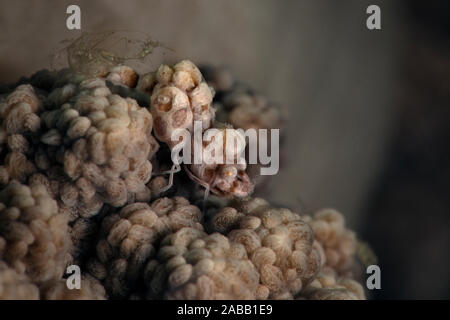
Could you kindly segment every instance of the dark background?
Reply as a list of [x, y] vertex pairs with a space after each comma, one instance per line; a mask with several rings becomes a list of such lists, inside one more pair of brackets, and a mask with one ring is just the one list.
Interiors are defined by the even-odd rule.
[[364, 226], [362, 234], [373, 246], [378, 255], [383, 274], [383, 290], [377, 292], [376, 297], [388, 299], [395, 298], [414, 298], [429, 299], [450, 298], [450, 247], [450, 62], [450, 3], [446, 1], [416, 1], [404, 1], [407, 12], [406, 22], [409, 27], [409, 37], [405, 39], [398, 64], [399, 70], [398, 91], [394, 96], [394, 104], [396, 112], [394, 119], [395, 126], [389, 142], [383, 170], [379, 177], [371, 197], [367, 204], [369, 214]]

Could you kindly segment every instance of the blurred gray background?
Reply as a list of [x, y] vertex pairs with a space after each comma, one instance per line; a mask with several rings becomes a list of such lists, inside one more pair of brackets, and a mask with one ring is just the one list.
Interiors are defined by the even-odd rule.
[[[50, 65], [50, 57], [60, 45], [61, 40], [74, 37], [80, 33], [65, 29], [66, 9], [69, 4], [78, 4], [82, 11], [82, 31], [129, 30], [143, 30], [175, 51], [151, 57], [147, 70], [156, 69], [160, 63], [189, 58], [195, 62], [230, 66], [237, 78], [249, 84], [283, 108], [289, 120], [285, 133], [288, 163], [270, 182], [270, 200], [274, 203], [310, 212], [322, 207], [334, 207], [343, 212], [349, 225], [369, 240], [379, 255], [382, 270], [385, 262], [388, 274], [378, 298], [430, 298], [449, 297], [447, 268], [437, 269], [436, 282], [428, 281], [429, 274], [420, 269], [403, 274], [419, 261], [428, 261], [429, 247], [423, 248], [423, 254], [408, 262], [395, 260], [405, 249], [394, 241], [405, 241], [405, 237], [398, 236], [408, 222], [407, 213], [396, 220], [391, 217], [401, 205], [394, 200], [395, 206], [377, 206], [387, 198], [382, 192], [389, 189], [389, 168], [394, 161], [392, 157], [399, 125], [399, 114], [406, 114], [404, 96], [407, 71], [415, 67], [414, 60], [405, 66], [404, 59], [416, 53], [417, 31], [421, 30], [423, 40], [428, 38], [412, 8], [419, 1], [311, 0], [252, 0], [128, 1], [110, 0], [88, 1], [42, 1], [35, 0], [15, 2], [0, 0], [0, 82], [9, 83]], [[382, 10], [382, 31], [366, 30], [366, 9], [369, 4], [378, 4]], [[440, 238], [447, 246], [448, 236], [445, 232]]]
[[143, 30], [175, 51], [151, 58], [152, 69], [163, 61], [175, 61], [186, 57], [197, 63], [210, 63], [216, 65], [229, 65], [238, 79], [246, 82], [286, 110], [290, 120], [286, 133], [289, 164], [271, 181], [274, 187], [271, 201], [297, 208], [301, 199], [309, 211], [325, 206], [333, 206], [345, 213], [356, 227], [361, 205], [377, 170], [389, 127], [391, 87], [397, 49], [395, 35], [401, 25], [395, 9], [387, 0], [383, 2], [383, 30], [371, 32], [365, 28], [366, 15], [365, 10], [371, 1], [296, 1], [236, 0], [214, 1], [201, 0], [187, 1], [115, 1], [111, 0], [91, 1], [22, 1], [13, 3], [1, 1], [0, 17], [0, 81], [11, 82], [50, 65], [50, 55], [61, 46], [58, 41], [71, 38], [80, 33], [66, 30], [66, 9], [69, 4], [79, 4], [82, 14], [82, 30], [99, 31], [119, 29]]

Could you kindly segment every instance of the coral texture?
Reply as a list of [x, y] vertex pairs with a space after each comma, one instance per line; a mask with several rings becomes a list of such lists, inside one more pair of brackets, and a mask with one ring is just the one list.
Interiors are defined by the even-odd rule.
[[[68, 70], [62, 70], [54, 74], [40, 72], [28, 80], [38, 87], [46, 88], [49, 92], [34, 88], [29, 84], [21, 84], [0, 103], [0, 159], [3, 160], [0, 169], [0, 183], [6, 185], [12, 178], [31, 185], [38, 184], [45, 185], [49, 193], [57, 200], [61, 211], [69, 215], [71, 222], [71, 233], [74, 244], [73, 258], [76, 263], [85, 244], [86, 236], [95, 230], [95, 224], [88, 219], [99, 213], [105, 204], [116, 207], [137, 201], [149, 201], [151, 194], [150, 190], [146, 185], [151, 177], [152, 169], [151, 159], [156, 152], [159, 146], [151, 134], [153, 121], [150, 113], [146, 108], [140, 107], [134, 99], [113, 94], [106, 84], [105, 79], [97, 78], [88, 78]], [[111, 70], [109, 80], [128, 86], [134, 86], [138, 76], [130, 67], [120, 66]]]
[[40, 283], [61, 277], [64, 273], [71, 244], [67, 224], [68, 220], [66, 215], [59, 213], [56, 201], [50, 197], [44, 186], [40, 185], [27, 186], [12, 180], [0, 193], [0, 258], [5, 261], [19, 273], [25, 273], [33, 282]]
[[0, 159], [2, 160], [0, 164], [0, 184], [5, 185], [12, 179], [16, 179], [20, 181], [25, 181], [28, 176], [37, 170], [32, 159], [27, 158], [32, 155], [33, 142], [30, 139], [30, 135], [35, 134], [39, 131], [41, 123], [39, 116], [37, 114], [42, 108], [42, 104], [35, 91], [31, 85], [20, 85], [2, 101], [0, 101]]
[[316, 279], [309, 284], [301, 293], [296, 299], [303, 300], [303, 299], [316, 300], [365, 300], [365, 295], [364, 290], [360, 283], [352, 279], [343, 277], [338, 277], [335, 271], [330, 268], [326, 268], [320, 272]]
[[4, 262], [0, 261], [0, 300], [39, 300], [39, 291], [38, 287], [29, 280], [26, 275], [18, 273], [12, 268], [8, 267]]
[[248, 259], [244, 245], [233, 243], [223, 235], [216, 233], [208, 235], [197, 229], [183, 228], [164, 239], [155, 259], [146, 266], [146, 277], [149, 289], [147, 297], [152, 298], [183, 299], [255, 299], [265, 294], [264, 289], [259, 287], [259, 275], [252, 263]]
[[[0, 168], [0, 182], [5, 184], [12, 178], [25, 183], [28, 178], [42, 181], [61, 203], [61, 207], [71, 212], [73, 218], [80, 216], [87, 219], [98, 212], [104, 203], [114, 206], [121, 206], [128, 202], [150, 200], [150, 191], [146, 186], [151, 177], [152, 167], [150, 160], [158, 148], [158, 144], [151, 134], [153, 120], [147, 109], [140, 107], [134, 99], [122, 97], [111, 93], [104, 80], [99, 78], [86, 79], [69, 71], [60, 71], [54, 85], [54, 89], [46, 96], [38, 98], [30, 85], [22, 85], [16, 88], [1, 105], [0, 112], [2, 123], [0, 130], [0, 142], [4, 156], [3, 164]], [[112, 78], [118, 77], [128, 85], [131, 80], [129, 75], [118, 66], [111, 74]]]
[[314, 237], [321, 245], [323, 249], [325, 257], [325, 266], [332, 269], [340, 276], [352, 276], [356, 268], [358, 263], [356, 259], [356, 237], [354, 232], [346, 228], [345, 224], [345, 220], [342, 214], [333, 209], [323, 209], [316, 212], [312, 217], [308, 216], [303, 217], [311, 226], [314, 232]]
[[[45, 132], [40, 136], [41, 145], [37, 167], [42, 170], [53, 170], [53, 176], [50, 172], [50, 185], [55, 184], [54, 191], [67, 209], [76, 208], [76, 215], [86, 218], [96, 214], [104, 203], [117, 207], [133, 201], [145, 201], [150, 199], [150, 192], [146, 185], [151, 176], [152, 166], [148, 158], [154, 143], [151, 137], [152, 117], [146, 109], [139, 106], [135, 100], [111, 93], [103, 79], [86, 79], [77, 85], [69, 84], [55, 90], [48, 96], [48, 103], [55, 107], [43, 113], [41, 117], [45, 125]], [[74, 90], [70, 98], [64, 98], [65, 91]], [[51, 158], [56, 158], [57, 166], [49, 166]], [[60, 105], [63, 100], [67, 101]]]
[[161, 198], [150, 204], [137, 202], [126, 206], [119, 211], [108, 214], [104, 219], [102, 223], [101, 237], [96, 248], [97, 257], [88, 262], [88, 267], [91, 274], [103, 282], [109, 295], [114, 298], [121, 298], [126, 297], [138, 290], [143, 268], [148, 261], [152, 257], [159, 242], [165, 235], [185, 227], [190, 227], [200, 230], [204, 229], [200, 223], [201, 215], [200, 210], [181, 197]]
[[321, 259], [320, 251], [314, 243], [314, 237], [311, 227], [296, 214], [287, 209], [279, 209], [273, 208], [264, 200], [260, 198], [246, 198], [233, 201], [232, 207], [225, 208], [211, 218], [210, 229], [226, 234], [230, 241], [243, 244], [250, 259], [260, 273], [261, 283], [266, 289], [269, 298], [290, 299], [314, 278], [320, 269]]

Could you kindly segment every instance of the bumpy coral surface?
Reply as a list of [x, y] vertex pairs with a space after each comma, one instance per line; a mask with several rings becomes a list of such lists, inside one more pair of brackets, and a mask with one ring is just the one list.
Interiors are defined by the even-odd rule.
[[136, 203], [128, 205], [119, 211], [106, 216], [102, 223], [101, 238], [96, 247], [97, 257], [88, 262], [89, 271], [92, 275], [103, 282], [110, 296], [114, 298], [122, 298], [128, 296], [139, 288], [138, 280], [141, 280], [143, 267], [154, 254], [160, 240], [166, 235], [185, 227], [190, 227], [202, 230], [200, 210], [181, 197], [161, 198], [155, 201], [150, 205], [146, 203]]
[[4, 262], [0, 261], [0, 300], [39, 300], [39, 291], [38, 287], [31, 282], [26, 275], [17, 273], [14, 269], [7, 266]]
[[351, 276], [357, 266], [356, 255], [356, 237], [354, 232], [346, 228], [343, 215], [334, 209], [324, 209], [316, 212], [312, 217], [306, 215], [304, 218], [311, 226], [314, 232], [314, 237], [321, 245], [323, 249], [325, 257], [325, 265], [334, 270], [339, 276]]
[[224, 208], [211, 219], [211, 229], [226, 234], [230, 241], [243, 244], [250, 259], [260, 273], [261, 283], [265, 288], [268, 298], [291, 298], [313, 279], [320, 269], [321, 259], [319, 249], [314, 245], [314, 237], [311, 227], [296, 214], [287, 209], [277, 209], [270, 207], [265, 200], [258, 198], [247, 198], [234, 201], [231, 207]]
[[365, 300], [365, 295], [364, 290], [360, 283], [352, 279], [338, 276], [335, 271], [329, 268], [325, 268], [317, 277], [317, 278], [306, 287], [296, 299], [301, 300], [305, 299], [314, 300]]
[[[49, 96], [47, 101], [53, 108], [43, 113], [41, 117], [45, 125], [45, 132], [40, 136], [41, 145], [37, 167], [42, 170], [52, 170], [55, 177], [50, 183], [58, 183], [55, 189], [66, 208], [77, 208], [77, 214], [83, 217], [89, 217], [97, 213], [105, 202], [115, 207], [124, 205], [128, 201], [144, 201], [150, 199], [150, 192], [145, 184], [151, 179], [152, 166], [148, 158], [153, 146], [151, 135], [152, 117], [146, 109], [139, 106], [135, 100], [112, 94], [102, 79], [87, 79], [76, 85], [70, 83], [61, 88], [55, 89]], [[49, 160], [54, 157], [58, 166], [50, 166]], [[73, 90], [70, 98], [65, 99], [65, 92]], [[61, 105], [62, 100], [68, 101]]]
[[[86, 235], [94, 229], [95, 225], [89, 219], [100, 212], [105, 204], [116, 207], [137, 201], [149, 201], [151, 194], [150, 190], [146, 185], [150, 180], [152, 172], [152, 165], [150, 161], [159, 146], [151, 134], [153, 122], [150, 112], [131, 98], [124, 98], [117, 94], [113, 94], [106, 84], [105, 79], [82, 76], [69, 70], [63, 70], [55, 74], [38, 73], [29, 80], [36, 88], [27, 83], [19, 86], [0, 103], [0, 159], [3, 160], [0, 169], [0, 183], [5, 185], [12, 179], [16, 179], [23, 183], [45, 185], [49, 193], [57, 200], [61, 211], [67, 212], [71, 221], [71, 232], [74, 244], [73, 259], [78, 262], [80, 254], [84, 249]], [[109, 80], [127, 86], [134, 86], [138, 76], [130, 67], [120, 66], [112, 69], [108, 76]]]
[[208, 235], [199, 230], [190, 228], [184, 228], [166, 237], [155, 259], [146, 266], [146, 277], [149, 288], [148, 297], [153, 298], [182, 299], [257, 299], [266, 292], [259, 286], [259, 275], [252, 263], [248, 260], [246, 251], [243, 245], [231, 241], [226, 237], [218, 233]]
[[303, 219], [309, 223], [314, 231], [314, 236], [319, 247], [322, 257], [322, 266], [319, 275], [306, 287], [302, 291], [297, 297], [297, 299], [328, 300], [358, 300], [366, 298], [364, 289], [359, 282], [360, 264], [356, 258], [356, 252], [357, 240], [354, 232], [346, 228], [344, 216], [334, 209], [321, 209], [311, 216], [304, 216]]
[[41, 122], [37, 114], [42, 108], [42, 104], [35, 91], [31, 85], [20, 85], [2, 101], [0, 101], [0, 156], [1, 160], [0, 167], [0, 184], [6, 185], [10, 179], [16, 179], [20, 181], [25, 181], [28, 176], [37, 170], [32, 159], [28, 159], [32, 155], [33, 141], [29, 138], [33, 134], [37, 134], [40, 128]]
[[[74, 217], [80, 216], [86, 218], [96, 214], [104, 203], [114, 206], [121, 206], [128, 202], [150, 200], [150, 191], [146, 186], [151, 177], [152, 167], [150, 159], [159, 146], [151, 135], [152, 127], [152, 117], [148, 110], [139, 106], [134, 99], [122, 97], [111, 93], [104, 80], [99, 78], [85, 79], [81, 76], [66, 71], [59, 73], [54, 85], [54, 89], [45, 97], [39, 99], [30, 85], [21, 85], [14, 90], [1, 105], [0, 112], [2, 122], [0, 135], [4, 158], [0, 171], [1, 182], [5, 184], [12, 178], [24, 182], [34, 173], [38, 173], [37, 177], [32, 176], [31, 179], [38, 179], [49, 186], [49, 190], [61, 201], [61, 206], [72, 213]], [[118, 67], [111, 72], [112, 79], [118, 78], [127, 84], [131, 81], [127, 72]]]
[[59, 213], [56, 201], [50, 197], [43, 185], [26, 186], [16, 181], [11, 181], [0, 193], [0, 257], [20, 273], [24, 273], [33, 281], [39, 283], [59, 278], [64, 274], [69, 251], [71, 245], [67, 222], [67, 216]]

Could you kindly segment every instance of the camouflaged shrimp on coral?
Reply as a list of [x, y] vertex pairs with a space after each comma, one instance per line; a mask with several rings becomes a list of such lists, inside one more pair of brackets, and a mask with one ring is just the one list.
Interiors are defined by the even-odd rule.
[[166, 235], [185, 227], [189, 227], [202, 230], [200, 210], [181, 197], [161, 198], [150, 204], [139, 202], [128, 205], [117, 211], [109, 214], [102, 220], [101, 237], [96, 247], [96, 257], [88, 262], [88, 271], [96, 278], [103, 282], [110, 297], [115, 298], [136, 297], [140, 294], [143, 270], [148, 260], [152, 258], [162, 238]]
[[148, 288], [147, 298], [186, 299], [204, 299], [208, 300], [217, 299], [253, 299], [264, 298], [265, 292], [259, 283], [259, 275], [255, 267], [248, 258], [244, 246], [239, 243], [234, 243], [224, 236], [218, 233], [208, 235], [198, 229], [184, 228], [167, 236], [163, 241], [155, 259], [149, 262], [145, 269]]
[[[204, 141], [201, 146], [202, 160], [202, 164], [195, 163], [195, 154], [192, 155], [192, 163], [185, 168], [186, 171], [190, 178], [206, 188], [207, 194], [210, 190], [214, 194], [223, 197], [230, 198], [234, 196], [243, 197], [249, 195], [253, 190], [253, 184], [246, 172], [247, 164], [245, 160], [242, 156], [245, 145], [245, 137], [240, 131], [224, 126], [220, 126], [217, 130], [215, 135], [208, 141]], [[195, 145], [195, 140], [193, 136], [191, 145]], [[235, 140], [230, 143], [227, 142], [230, 140]], [[199, 151], [194, 150], [194, 153]]]
[[276, 299], [291, 299], [316, 276], [320, 269], [321, 259], [320, 249], [315, 241], [312, 229], [299, 215], [287, 209], [272, 208], [269, 203], [260, 198], [238, 199], [231, 203], [231, 207], [224, 208], [212, 217], [209, 224], [210, 229], [225, 234], [231, 242], [241, 243], [245, 248], [250, 260], [256, 267], [260, 275], [260, 282], [267, 298]]
[[[286, 123], [286, 116], [281, 108], [272, 102], [266, 97], [256, 92], [249, 86], [237, 80], [229, 68], [222, 66], [218, 67], [210, 65], [205, 65], [200, 68], [204, 75], [206, 82], [213, 87], [216, 93], [213, 100], [213, 106], [216, 110], [216, 121], [227, 123], [235, 128], [239, 128], [244, 130], [253, 129], [259, 130], [266, 129], [271, 136], [271, 129], [279, 129], [280, 164], [282, 165], [285, 160], [284, 149], [284, 130]], [[246, 171], [257, 191], [267, 193], [269, 177], [260, 174], [261, 164], [249, 164]], [[271, 138], [267, 142], [267, 149], [271, 151]], [[258, 136], [258, 144], [260, 144], [260, 139]]]
[[[167, 144], [171, 150], [180, 143], [189, 143], [194, 146], [194, 133], [197, 123], [201, 123], [201, 133], [214, 126], [215, 110], [211, 104], [215, 92], [204, 82], [200, 70], [190, 61], [184, 60], [171, 67], [162, 64], [156, 73], [144, 75], [139, 81], [137, 88], [150, 94], [151, 111], [155, 122], [154, 128], [156, 137], [161, 141]], [[219, 163], [204, 162], [185, 165], [185, 169], [190, 178], [206, 188], [206, 190], [222, 196], [245, 196], [252, 192], [253, 186], [245, 171], [247, 165], [237, 164], [224, 166]], [[180, 129], [184, 129], [191, 133], [191, 138], [175, 135]], [[193, 150], [203, 154], [207, 150], [211, 150], [213, 146], [201, 145], [202, 150]], [[226, 133], [233, 132], [231, 139], [240, 134], [236, 131], [229, 127]], [[226, 137], [223, 129], [221, 142], [225, 144]], [[233, 150], [225, 150], [224, 151], [232, 154]], [[176, 165], [174, 165], [171, 172], [175, 171]], [[216, 141], [209, 144], [221, 143]]]
[[170, 139], [173, 131], [178, 128], [183, 128], [191, 131], [193, 127], [193, 121], [201, 121], [203, 130], [212, 126], [214, 119], [214, 110], [211, 106], [214, 93], [203, 79], [199, 69], [190, 60], [183, 60], [172, 67], [165, 65], [161, 65], [158, 69], [156, 73], [143, 78], [142, 84], [137, 85], [145, 91], [151, 92], [151, 112], [154, 118], [154, 124], [155, 134], [157, 138], [172, 147], [174, 142]]

